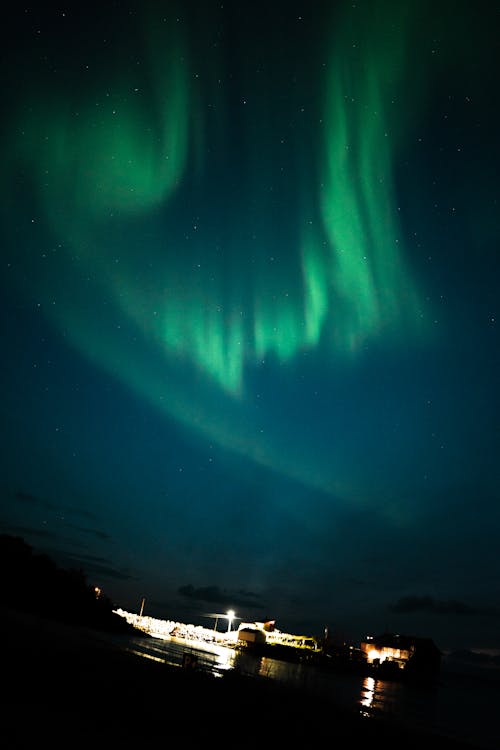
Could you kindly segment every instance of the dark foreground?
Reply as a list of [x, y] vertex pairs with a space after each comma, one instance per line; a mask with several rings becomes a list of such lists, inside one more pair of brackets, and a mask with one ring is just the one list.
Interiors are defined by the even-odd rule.
[[243, 748], [300, 746], [305, 749], [319, 747], [377, 747], [402, 750], [433, 750], [473, 750], [474, 746], [438, 737], [411, 733], [387, 724], [337, 710], [328, 702], [265, 679], [230, 674], [220, 677], [145, 660], [111, 646], [107, 636], [97, 631], [67, 626], [34, 616], [0, 611], [3, 638], [1, 726], [2, 746], [6, 748], [33, 748], [41, 744], [53, 748], [110, 747], [114, 748], [167, 747], [175, 741], [190, 747], [194, 743], [202, 750], [227, 746], [236, 750]]

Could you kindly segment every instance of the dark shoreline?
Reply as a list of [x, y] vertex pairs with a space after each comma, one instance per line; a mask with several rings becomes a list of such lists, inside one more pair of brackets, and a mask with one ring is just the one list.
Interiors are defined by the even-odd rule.
[[167, 744], [172, 739], [184, 738], [188, 746], [194, 741], [203, 742], [203, 748], [219, 748], [222, 742], [240, 748], [272, 743], [278, 748], [299, 743], [308, 748], [326, 744], [342, 748], [377, 743], [388, 749], [484, 750], [478, 746], [443, 737], [412, 732], [382, 720], [369, 719], [337, 709], [329, 702], [268, 680], [233, 674], [221, 677], [146, 660], [113, 646], [107, 633], [57, 622], [46, 618], [4, 610], [0, 612], [4, 647], [2, 671], [4, 690], [2, 736], [6, 748], [32, 748], [34, 743], [47, 742], [53, 747], [97, 747], [136, 747], [143, 743]]

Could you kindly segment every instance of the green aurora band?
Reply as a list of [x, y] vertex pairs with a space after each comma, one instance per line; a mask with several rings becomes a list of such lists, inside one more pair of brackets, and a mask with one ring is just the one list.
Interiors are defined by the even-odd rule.
[[[74, 88], [43, 79], [13, 114], [9, 148], [10, 178], [24, 172], [33, 188], [35, 225], [30, 232], [45, 228], [50, 238], [42, 252], [30, 233], [16, 263], [18, 283], [45, 311], [81, 353], [178, 419], [255, 460], [292, 473], [296, 471], [274, 446], [257, 444], [252, 424], [235, 432], [233, 417], [214, 417], [214, 401], [193, 397], [194, 389], [204, 378], [204, 388], [236, 404], [245, 392], [245, 371], [268, 359], [281, 365], [321, 346], [336, 362], [354, 361], [367, 344], [393, 336], [408, 340], [424, 331], [428, 316], [408, 264], [395, 201], [394, 158], [401, 143], [401, 110], [409, 104], [400, 97], [406, 66], [404, 50], [411, 41], [399, 23], [390, 38], [369, 20], [356, 32], [360, 45], [352, 51], [350, 25], [335, 24], [327, 40], [328, 58], [307, 95], [318, 107], [296, 135], [298, 141], [307, 136], [308, 144], [291, 143], [284, 152], [297, 179], [282, 180], [279, 163], [271, 160], [275, 144], [265, 145], [268, 111], [273, 109], [284, 131], [297, 102], [285, 103], [279, 116], [267, 90], [254, 109], [252, 127], [246, 130], [250, 165], [227, 207], [217, 200], [218, 184], [228, 179], [228, 170], [216, 171], [229, 158], [222, 153], [232, 111], [221, 90], [206, 93], [197, 77], [196, 45], [167, 23], [160, 29], [150, 18], [145, 24], [144, 58], [150, 62], [138, 70], [125, 60]], [[280, 209], [271, 217], [267, 188], [272, 183], [280, 186]], [[219, 103], [217, 118], [210, 118], [203, 103], [209, 95]], [[214, 186], [214, 195], [204, 206], [201, 197]], [[62, 268], [71, 281], [62, 288], [59, 280]], [[221, 64], [213, 57], [213, 72]]]

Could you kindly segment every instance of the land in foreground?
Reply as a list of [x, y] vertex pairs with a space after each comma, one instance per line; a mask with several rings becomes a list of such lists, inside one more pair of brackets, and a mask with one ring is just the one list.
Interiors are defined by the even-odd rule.
[[173, 741], [202, 742], [204, 748], [218, 748], [223, 744], [242, 749], [272, 743], [281, 748], [289, 744], [313, 747], [320, 743], [343, 747], [376, 743], [387, 749], [438, 748], [442, 750], [473, 750], [474, 746], [441, 737], [423, 736], [372, 718], [368, 719], [336, 709], [330, 702], [268, 680], [230, 673], [222, 677], [145, 660], [112, 645], [108, 635], [99, 631], [58, 623], [46, 618], [4, 610], [1, 615], [4, 649], [2, 670], [5, 697], [3, 705], [2, 736], [6, 748], [26, 748], [48, 741], [51, 747], [112, 747], [163, 746]]

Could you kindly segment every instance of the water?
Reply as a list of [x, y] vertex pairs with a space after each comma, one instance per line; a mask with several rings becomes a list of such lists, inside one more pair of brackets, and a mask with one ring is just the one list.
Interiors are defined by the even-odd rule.
[[439, 682], [432, 686], [421, 686], [346, 673], [342, 674], [324, 670], [317, 666], [305, 663], [293, 663], [265, 657], [260, 657], [215, 644], [196, 644], [176, 639], [145, 638], [140, 636], [133, 636], [119, 642], [125, 650], [138, 654], [145, 659], [151, 659], [174, 666], [182, 667], [186, 659], [200, 668], [220, 676], [229, 670], [237, 670], [245, 676], [264, 677], [303, 689], [332, 701], [335, 706], [360, 714], [368, 719], [379, 716], [404, 726], [468, 742], [485, 750], [500, 750], [500, 730], [497, 718], [500, 698], [500, 678], [486, 675], [467, 676], [442, 669]]

